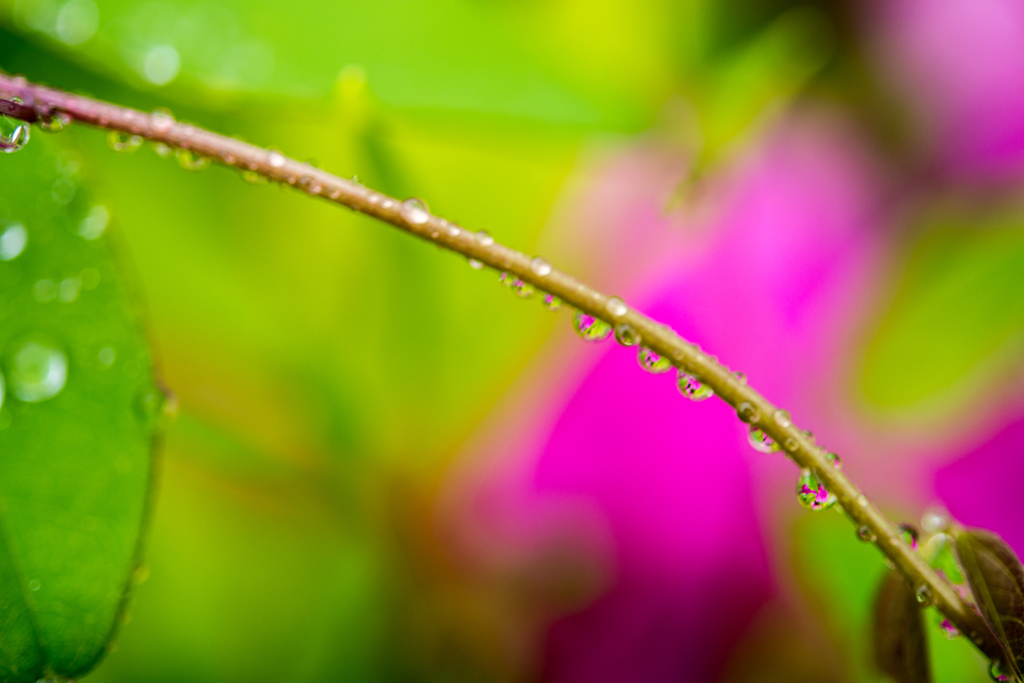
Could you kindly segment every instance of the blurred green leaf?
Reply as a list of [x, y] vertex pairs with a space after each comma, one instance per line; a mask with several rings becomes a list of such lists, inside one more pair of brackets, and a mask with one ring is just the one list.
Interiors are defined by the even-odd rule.
[[22, 152], [0, 156], [0, 346], [7, 391], [0, 417], [0, 681], [35, 681], [48, 672], [74, 677], [92, 668], [104, 654], [132, 586], [151, 489], [153, 440], [163, 411], [164, 395], [153, 385], [151, 358], [130, 296], [109, 245], [108, 209], [92, 203], [84, 190], [81, 157], [35, 138]]

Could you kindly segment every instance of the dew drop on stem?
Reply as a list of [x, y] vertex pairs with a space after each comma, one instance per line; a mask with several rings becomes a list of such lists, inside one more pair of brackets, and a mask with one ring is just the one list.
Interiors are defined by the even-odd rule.
[[616, 296], [612, 296], [605, 302], [605, 308], [611, 316], [618, 318], [624, 315], [628, 312], [628, 308], [622, 299]]
[[51, 133], [61, 132], [71, 125], [73, 120], [71, 116], [64, 112], [55, 112], [40, 118], [37, 124], [41, 130]]
[[16, 122], [12, 123], [7, 117], [0, 117], [0, 152], [7, 153], [13, 153], [22, 150], [30, 140], [30, 125], [23, 122]]
[[474, 259], [468, 259], [468, 264], [472, 269], [477, 270], [481, 270], [484, 265], [481, 261]]
[[425, 224], [430, 220], [431, 216], [426, 204], [420, 198], [410, 198], [402, 202], [400, 212], [403, 218], [411, 225], [421, 225]]
[[110, 130], [107, 135], [107, 139], [108, 145], [113, 151], [126, 154], [135, 152], [143, 145], [143, 139], [141, 136], [115, 130]]
[[542, 301], [543, 304], [546, 309], [553, 312], [557, 311], [561, 308], [563, 303], [560, 298], [552, 294], [545, 294]]
[[531, 271], [539, 277], [544, 277], [550, 274], [552, 270], [552, 266], [544, 259], [540, 257], [535, 257], [531, 262]]
[[779, 450], [778, 444], [761, 428], [754, 425], [750, 425], [748, 433], [748, 440], [751, 446], [756, 450], [763, 453], [771, 453]]
[[737, 407], [737, 414], [740, 420], [746, 423], [751, 424], [757, 423], [760, 419], [760, 413], [758, 409], [749, 402], [743, 401]]
[[572, 322], [574, 328], [583, 339], [587, 341], [597, 342], [602, 341], [608, 338], [612, 331], [611, 325], [600, 319], [580, 311], [576, 311], [573, 315]]
[[929, 586], [925, 584], [920, 584], [915, 591], [915, 597], [919, 605], [926, 607], [932, 605], [934, 600], [932, 592]]
[[640, 366], [644, 370], [653, 374], [661, 374], [669, 371], [672, 367], [670, 360], [647, 347], [641, 346], [638, 350], [637, 358]]
[[620, 345], [628, 347], [636, 346], [640, 341], [640, 337], [633, 327], [626, 323], [621, 323], [615, 327], [615, 335], [616, 339]]
[[186, 149], [178, 149], [176, 155], [179, 165], [184, 169], [191, 171], [200, 171], [209, 167], [211, 163], [210, 159], [197, 153], [192, 150]]
[[677, 388], [682, 395], [691, 400], [697, 402], [705, 400], [714, 395], [714, 391], [696, 377], [681, 370], [677, 371]]
[[476, 233], [474, 237], [476, 243], [484, 247], [488, 247], [492, 246], [495, 242], [494, 238], [490, 234], [485, 231], [480, 230]]
[[857, 535], [860, 540], [866, 542], [874, 542], [877, 537], [875, 533], [866, 525], [858, 526]]
[[908, 545], [913, 551], [917, 551], [919, 548], [919, 535], [917, 530], [913, 525], [907, 524], [898, 524], [896, 528], [899, 539]]
[[807, 509], [817, 511], [831, 508], [837, 501], [836, 496], [828, 491], [822, 483], [817, 478], [810, 469], [803, 469], [797, 482], [796, 491], [799, 502]]

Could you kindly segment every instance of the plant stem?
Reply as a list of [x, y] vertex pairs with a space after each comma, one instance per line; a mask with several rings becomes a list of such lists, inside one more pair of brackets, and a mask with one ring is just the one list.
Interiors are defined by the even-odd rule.
[[258, 174], [379, 219], [423, 239], [510, 274], [562, 300], [578, 310], [616, 325], [629, 324], [641, 337], [643, 345], [670, 359], [675, 366], [711, 387], [717, 396], [748, 417], [744, 421], [760, 428], [778, 444], [784, 444], [787, 455], [802, 468], [811, 468], [856, 526], [875, 538], [875, 544], [916, 589], [924, 587], [931, 595], [936, 607], [990, 659], [1000, 659], [1003, 651], [981, 618], [900, 536], [893, 523], [887, 519], [795, 424], [777, 418], [781, 411], [710, 356], [663, 325], [627, 306], [625, 312], [608, 306], [610, 298], [557, 269], [532, 269], [531, 257], [427, 213], [405, 210], [402, 202], [312, 166], [259, 147], [187, 124], [176, 122], [168, 114], [149, 114], [46, 87], [0, 73], [0, 113], [30, 122], [43, 121], [62, 115], [89, 125], [133, 135], [216, 160], [225, 165]]

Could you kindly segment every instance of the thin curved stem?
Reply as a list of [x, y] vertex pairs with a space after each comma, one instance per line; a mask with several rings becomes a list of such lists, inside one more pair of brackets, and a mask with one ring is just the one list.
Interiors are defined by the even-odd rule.
[[0, 73], [0, 112], [32, 123], [63, 117], [108, 130], [119, 131], [190, 152], [265, 178], [294, 186], [311, 195], [325, 199], [373, 217], [430, 242], [512, 275], [559, 298], [579, 311], [616, 325], [627, 324], [641, 337], [643, 345], [669, 359], [679, 369], [699, 379], [736, 410], [742, 420], [763, 430], [802, 468], [811, 469], [866, 538], [874, 537], [876, 546], [914, 586], [931, 594], [935, 606], [990, 659], [1000, 659], [1003, 650], [982, 620], [900, 535], [895, 527], [827, 457], [788, 416], [718, 362], [662, 324], [552, 267], [537, 267], [530, 256], [429, 213], [419, 204], [405, 203], [282, 154], [173, 120], [168, 114], [141, 112], [39, 85]]

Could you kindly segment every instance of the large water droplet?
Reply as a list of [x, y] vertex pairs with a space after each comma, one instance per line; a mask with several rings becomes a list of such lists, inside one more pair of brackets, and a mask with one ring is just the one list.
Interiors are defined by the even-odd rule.
[[1004, 665], [1002, 661], [998, 660], [992, 660], [989, 670], [989, 675], [993, 681], [1001, 682], [1012, 681], [1012, 674], [1010, 669]]
[[87, 240], [94, 240], [103, 235], [109, 222], [110, 216], [109, 212], [103, 205], [97, 205], [92, 208], [79, 224], [78, 233], [81, 237]]
[[132, 153], [136, 151], [140, 148], [144, 141], [141, 136], [115, 130], [110, 130], [107, 135], [107, 139], [109, 147], [116, 152], [125, 153]]
[[267, 160], [270, 166], [274, 168], [282, 168], [286, 162], [286, 157], [277, 150], [269, 150]]
[[757, 423], [760, 419], [760, 412], [754, 405], [748, 402], [744, 401], [737, 406], [737, 414], [740, 420], [746, 423], [751, 424]]
[[0, 148], [0, 152], [11, 153], [19, 151], [29, 142], [30, 136], [30, 125], [23, 122], [16, 122], [11, 120], [6, 117], [0, 117]]
[[12, 223], [6, 227], [0, 235], [0, 261], [9, 261], [19, 256], [24, 250], [28, 240], [28, 234], [26, 228], [21, 223]]
[[779, 450], [779, 446], [763, 429], [751, 424], [748, 433], [748, 440], [751, 446], [756, 450], [763, 453], [771, 453]]
[[877, 537], [875, 533], [871, 530], [871, 528], [865, 525], [863, 525], [857, 528], [857, 535], [859, 539], [865, 542], [874, 542]]
[[714, 395], [713, 390], [695, 377], [681, 370], [677, 370], [677, 386], [681, 394], [693, 401], [702, 401]]
[[628, 312], [628, 308], [621, 298], [614, 296], [608, 299], [605, 304], [605, 308], [609, 314], [616, 318], [624, 315]]
[[776, 423], [781, 427], [785, 428], [791, 426], [791, 420], [790, 416], [787, 411], [779, 409], [781, 410], [776, 410], [773, 416]]
[[560, 298], [552, 294], [545, 294], [543, 298], [543, 304], [547, 310], [553, 312], [559, 310], [563, 303]]
[[47, 342], [29, 340], [16, 345], [9, 356], [7, 364], [7, 375], [11, 391], [19, 400], [27, 402], [39, 402], [52, 398], [61, 392], [67, 381], [68, 367], [67, 358], [62, 350]]
[[653, 374], [661, 374], [669, 371], [673, 367], [669, 359], [646, 347], [642, 346], [638, 350], [637, 358], [639, 364], [644, 370]]
[[209, 158], [201, 155], [190, 149], [178, 149], [176, 155], [179, 165], [184, 169], [192, 171], [200, 171], [210, 167], [211, 161]]
[[430, 219], [431, 215], [427, 206], [421, 199], [415, 198], [409, 198], [402, 203], [400, 213], [407, 222], [412, 225], [422, 225], [427, 223]]
[[836, 503], [837, 499], [835, 495], [829, 492], [819, 480], [814, 475], [810, 469], [803, 469], [797, 482], [796, 491], [799, 502], [806, 508], [814, 511], [829, 509]]
[[531, 269], [533, 273], [539, 277], [544, 277], [550, 274], [552, 270], [552, 266], [544, 259], [538, 256], [531, 260]]
[[608, 338], [612, 331], [611, 325], [600, 319], [580, 311], [576, 311], [573, 316], [572, 321], [574, 327], [578, 334], [586, 341], [602, 341]]
[[628, 347], [636, 346], [640, 341], [640, 336], [633, 327], [626, 323], [621, 323], [615, 327], [615, 337], [619, 344]]

